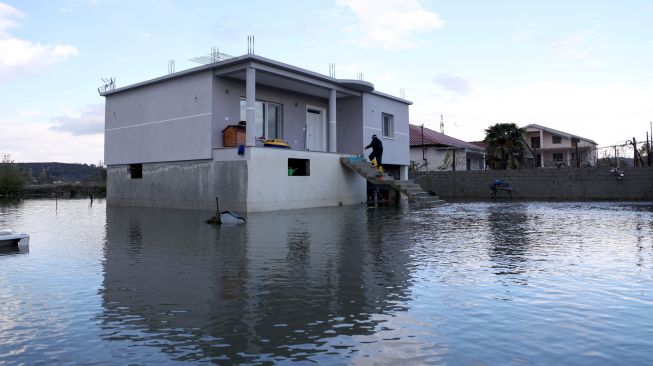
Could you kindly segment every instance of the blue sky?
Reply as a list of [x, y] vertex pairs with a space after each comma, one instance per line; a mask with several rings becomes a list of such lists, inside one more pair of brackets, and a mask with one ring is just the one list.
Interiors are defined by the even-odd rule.
[[406, 97], [414, 102], [410, 110], [411, 122], [439, 130], [440, 114], [444, 115], [445, 133], [464, 140], [482, 140], [485, 128], [496, 122], [536, 123], [590, 138], [602, 145], [621, 143], [633, 137], [643, 139], [653, 116], [653, 0], [607, 1], [532, 1], [375, 0], [255, 1], [89, 0], [14, 1], [0, 0], [0, 154], [10, 154], [16, 161], [51, 161], [97, 163], [103, 159], [103, 100], [96, 91], [103, 77], [115, 77], [119, 87], [166, 74], [169, 60], [174, 58], [177, 71], [197, 65], [188, 59], [208, 53], [213, 45], [234, 56], [247, 52], [247, 35], [256, 35], [256, 54], [327, 74], [329, 62], [335, 62], [337, 78], [355, 78], [359, 72], [379, 90], [396, 95], [404, 88]]

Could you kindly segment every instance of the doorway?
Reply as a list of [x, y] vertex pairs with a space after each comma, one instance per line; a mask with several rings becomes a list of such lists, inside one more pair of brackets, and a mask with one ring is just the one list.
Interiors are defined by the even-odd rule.
[[326, 151], [326, 122], [325, 109], [317, 107], [308, 106], [306, 116], [306, 129], [305, 133], [306, 137], [306, 150], [313, 151]]

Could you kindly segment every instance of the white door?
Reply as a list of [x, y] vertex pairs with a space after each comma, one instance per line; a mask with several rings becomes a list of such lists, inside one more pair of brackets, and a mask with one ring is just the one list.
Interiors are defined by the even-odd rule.
[[323, 112], [321, 109], [308, 107], [307, 111], [306, 134], [306, 149], [312, 151], [325, 151], [326, 141], [326, 137]]

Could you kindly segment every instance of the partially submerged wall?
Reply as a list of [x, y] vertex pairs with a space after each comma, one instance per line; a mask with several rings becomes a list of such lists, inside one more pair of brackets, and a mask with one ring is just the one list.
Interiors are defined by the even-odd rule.
[[247, 161], [208, 161], [195, 161], [142, 164], [142, 179], [131, 179], [128, 165], [119, 165], [107, 167], [107, 203], [128, 206], [157, 207], [187, 209], [216, 210], [215, 197], [219, 197], [220, 210], [231, 210], [239, 212], [245, 212], [247, 195]]
[[[513, 198], [520, 199], [601, 200], [653, 200], [653, 168], [623, 168], [624, 177], [620, 180], [606, 168], [566, 169], [503, 170], [440, 172], [431, 172], [427, 174], [414, 177], [416, 182], [426, 190], [434, 193], [445, 199], [490, 199], [490, 192], [489, 185], [496, 179], [503, 179], [509, 182], [513, 188]], [[498, 198], [506, 197], [505, 192], [498, 192]]]

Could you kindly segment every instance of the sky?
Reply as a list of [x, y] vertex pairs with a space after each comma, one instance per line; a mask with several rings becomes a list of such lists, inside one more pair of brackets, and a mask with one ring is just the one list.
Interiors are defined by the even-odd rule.
[[103, 159], [104, 99], [96, 92], [103, 78], [114, 77], [118, 87], [168, 74], [168, 60], [175, 60], [176, 71], [198, 66], [189, 59], [208, 54], [213, 47], [236, 57], [247, 52], [247, 36], [255, 35], [255, 54], [328, 75], [330, 62], [336, 65], [336, 77], [355, 79], [360, 72], [377, 90], [399, 96], [401, 89], [412, 103], [409, 122], [439, 131], [442, 114], [447, 135], [468, 141], [483, 140], [485, 129], [494, 123], [509, 122], [523, 126], [534, 123], [592, 139], [602, 146], [623, 143], [630, 138], [645, 139], [653, 112], [653, 0], [614, 1], [610, 0], [541, 1], [505, 0], [279, 0], [275, 1], [165, 0], [0, 0], [0, 153], [20, 162], [54, 161], [99, 164]]

